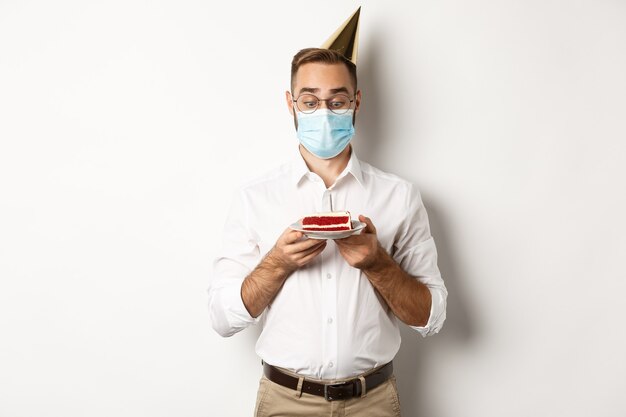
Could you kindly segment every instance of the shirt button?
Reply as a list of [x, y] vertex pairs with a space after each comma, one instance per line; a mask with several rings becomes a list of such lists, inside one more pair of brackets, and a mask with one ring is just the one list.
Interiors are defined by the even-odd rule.
[[327, 322], [329, 323], [327, 324], [332, 324], [333, 323], [333, 319], [332, 318], [328, 318]]
[[326, 276], [327, 279], [331, 279], [332, 277], [333, 276], [329, 273], [327, 273]]
[[333, 362], [329, 362], [328, 366], [331, 368], [335, 365], [334, 364]]

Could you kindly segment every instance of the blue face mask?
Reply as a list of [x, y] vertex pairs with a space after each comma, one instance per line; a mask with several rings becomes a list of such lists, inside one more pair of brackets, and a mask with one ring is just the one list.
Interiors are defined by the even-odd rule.
[[353, 115], [354, 111], [352, 109], [344, 114], [336, 114], [327, 109], [319, 109], [312, 113], [308, 114], [296, 111], [298, 124], [297, 131], [297, 136], [301, 144], [311, 153], [322, 159], [329, 159], [334, 157], [341, 153], [346, 147], [355, 133], [353, 122]]

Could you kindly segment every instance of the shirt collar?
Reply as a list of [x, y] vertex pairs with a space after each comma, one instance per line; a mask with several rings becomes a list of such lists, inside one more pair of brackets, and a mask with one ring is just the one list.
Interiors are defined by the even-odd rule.
[[294, 185], [298, 186], [301, 180], [310, 172], [306, 163], [299, 150], [299, 146], [295, 148], [295, 152], [292, 159], [291, 170], [291, 180]]
[[[297, 146], [295, 155], [293, 156], [291, 178], [293, 184], [297, 186], [299, 185], [302, 179], [311, 173]], [[364, 187], [363, 178], [360, 161], [357, 157], [353, 146], [351, 145], [351, 154], [347, 165], [343, 172], [336, 178], [338, 180], [350, 173], [362, 187]]]

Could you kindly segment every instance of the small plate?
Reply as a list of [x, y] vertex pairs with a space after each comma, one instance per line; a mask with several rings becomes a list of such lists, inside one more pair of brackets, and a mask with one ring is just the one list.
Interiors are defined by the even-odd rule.
[[299, 231], [303, 233], [308, 237], [314, 239], [340, 239], [356, 234], [360, 234], [363, 229], [365, 228], [366, 224], [357, 220], [351, 220], [352, 230], [338, 231], [316, 231], [304, 230], [301, 221], [291, 224], [289, 227], [294, 230]]

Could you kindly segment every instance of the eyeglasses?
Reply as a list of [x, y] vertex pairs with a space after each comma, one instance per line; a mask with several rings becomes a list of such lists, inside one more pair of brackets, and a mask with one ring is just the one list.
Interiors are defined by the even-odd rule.
[[320, 102], [325, 101], [328, 109], [335, 114], [345, 114], [352, 106], [354, 100], [343, 94], [337, 94], [325, 99], [321, 99], [311, 94], [303, 94], [295, 100], [291, 100], [296, 104], [298, 110], [303, 113], [308, 114], [315, 112], [318, 109]]

